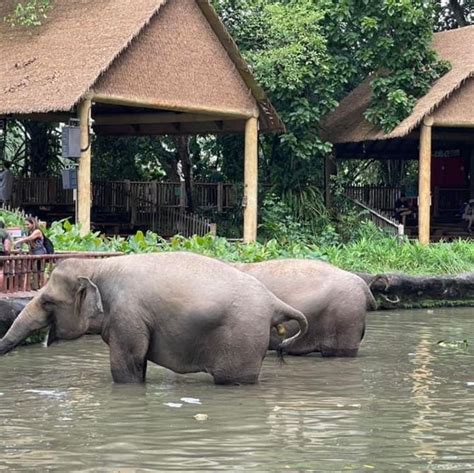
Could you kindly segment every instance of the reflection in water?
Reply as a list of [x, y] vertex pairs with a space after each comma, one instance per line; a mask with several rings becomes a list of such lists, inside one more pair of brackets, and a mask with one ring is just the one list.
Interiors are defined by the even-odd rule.
[[[143, 386], [121, 386], [111, 384], [107, 348], [99, 339], [91, 337], [46, 348], [38, 346], [18, 350], [0, 359], [0, 471], [130, 471], [238, 469], [262, 471], [297, 470], [338, 471], [384, 471], [398, 469], [409, 471], [432, 471], [444, 469], [474, 470], [474, 418], [471, 399], [474, 392], [466, 383], [474, 381], [472, 349], [453, 351], [435, 345], [439, 339], [474, 339], [474, 330], [469, 311], [457, 309], [427, 315], [425, 311], [370, 314], [367, 336], [357, 359], [323, 359], [318, 356], [288, 358], [282, 367], [272, 353], [266, 358], [259, 386], [216, 387], [209, 376], [202, 374], [181, 376], [155, 366], [150, 366], [148, 383]], [[196, 421], [196, 414], [207, 414], [207, 421]], [[185, 398], [199, 399], [201, 404], [186, 403]]]
[[412, 362], [415, 366], [412, 372], [411, 377], [413, 381], [412, 390], [412, 399], [417, 409], [412, 421], [413, 426], [410, 430], [410, 437], [414, 444], [417, 448], [414, 454], [417, 458], [427, 461], [430, 466], [437, 456], [435, 444], [431, 437], [434, 427], [431, 421], [432, 413], [432, 403], [430, 396], [434, 391], [433, 370], [430, 365], [434, 358], [431, 350], [433, 345], [430, 327], [425, 327], [422, 332], [420, 340], [416, 348]]

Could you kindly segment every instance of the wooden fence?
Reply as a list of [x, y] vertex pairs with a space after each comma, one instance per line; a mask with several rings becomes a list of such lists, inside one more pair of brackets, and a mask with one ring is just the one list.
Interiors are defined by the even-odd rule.
[[[187, 204], [184, 183], [180, 182], [142, 181], [92, 181], [93, 206], [109, 213], [130, 211], [136, 201], [143, 200], [151, 201], [156, 206], [165, 207], [186, 208]], [[73, 206], [74, 202], [73, 190], [62, 190], [62, 182], [60, 177], [36, 178], [16, 178], [11, 205], [18, 208], [33, 207], [50, 207]], [[193, 182], [193, 197], [195, 207], [206, 209], [214, 208], [219, 211], [234, 207], [239, 200], [238, 186], [231, 183], [217, 183]]]
[[5, 256], [0, 256], [1, 279], [0, 284], [0, 292], [6, 294], [27, 292], [39, 289], [45, 285], [52, 270], [59, 262], [69, 258], [96, 259], [121, 255], [121, 253], [107, 252], [91, 252], [89, 253], [62, 253], [47, 255], [37, 255], [21, 254]]
[[351, 186], [346, 188], [346, 195], [351, 198], [357, 201], [362, 202], [370, 208], [387, 212], [393, 212], [395, 208], [395, 203], [401, 193], [400, 187], [372, 186]]
[[[184, 182], [138, 181], [92, 181], [93, 207], [109, 213], [116, 213], [129, 212], [140, 201], [152, 202], [154, 206], [174, 208], [187, 208], [187, 203]], [[61, 178], [55, 177], [48, 178], [17, 178], [11, 204], [15, 207], [22, 208], [40, 206], [51, 207], [74, 206], [73, 190], [63, 190]], [[202, 209], [213, 209], [220, 211], [235, 207], [238, 203], [242, 192], [240, 184], [226, 183], [193, 182], [193, 193], [194, 207]], [[394, 209], [396, 200], [401, 192], [399, 187], [369, 186], [358, 187], [351, 186], [347, 188], [347, 196], [362, 202], [371, 207], [382, 210]]]

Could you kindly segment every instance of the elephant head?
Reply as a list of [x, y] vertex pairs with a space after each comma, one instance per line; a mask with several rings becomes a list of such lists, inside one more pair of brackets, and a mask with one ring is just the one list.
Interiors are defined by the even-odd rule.
[[[77, 276], [83, 274], [84, 264], [76, 260], [70, 260], [61, 264], [54, 270], [48, 283], [24, 308], [6, 334], [0, 341], [0, 355], [9, 352], [37, 330], [49, 327], [47, 346], [59, 339], [70, 340], [78, 338], [86, 333], [91, 323], [101, 317], [103, 313], [102, 299], [98, 286], [86, 275]], [[74, 262], [78, 265], [75, 268]]]

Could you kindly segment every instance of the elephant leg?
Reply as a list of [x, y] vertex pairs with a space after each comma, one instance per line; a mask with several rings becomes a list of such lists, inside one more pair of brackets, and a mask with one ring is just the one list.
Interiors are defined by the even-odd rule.
[[148, 338], [144, 336], [136, 337], [130, 337], [125, 340], [116, 336], [111, 336], [109, 340], [110, 356], [111, 369], [113, 381], [117, 383], [144, 383], [146, 378], [147, 360], [147, 355], [149, 344]]
[[207, 371], [213, 376], [215, 385], [233, 385], [256, 384], [258, 380], [264, 356], [264, 355], [256, 353], [250, 356], [253, 350], [249, 349], [238, 353], [230, 358], [228, 353], [220, 356], [216, 364]]

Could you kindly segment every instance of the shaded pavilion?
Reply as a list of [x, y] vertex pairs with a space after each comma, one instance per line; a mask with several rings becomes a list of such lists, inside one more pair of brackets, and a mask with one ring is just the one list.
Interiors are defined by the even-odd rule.
[[[68, 0], [55, 0], [54, 6], [41, 26], [33, 28], [13, 28], [0, 21], [0, 117], [25, 118], [41, 121], [66, 122], [72, 118], [79, 118], [81, 130], [81, 154], [78, 170], [78, 202], [77, 219], [85, 233], [89, 231], [91, 218], [91, 164], [90, 127], [96, 134], [113, 135], [149, 135], [215, 133], [245, 133], [244, 241], [255, 240], [257, 231], [258, 132], [282, 131], [284, 126], [264, 92], [256, 82], [233, 40], [226, 30], [208, 0]], [[0, 4], [0, 19], [12, 11], [14, 0], [7, 0]]]
[[[385, 133], [365, 120], [364, 115], [371, 101], [370, 81], [374, 77], [369, 77], [340, 102], [338, 107], [326, 117], [321, 126], [326, 139], [334, 144], [335, 159], [419, 159], [418, 194], [418, 220], [419, 240], [425, 244], [429, 243], [431, 218], [436, 217], [446, 200], [452, 200], [451, 208], [474, 196], [474, 70], [474, 26], [467, 27], [435, 34], [432, 46], [440, 58], [451, 62], [451, 70], [433, 84], [427, 94], [419, 99], [411, 115], [404, 120], [390, 133]], [[326, 167], [328, 175], [334, 172], [334, 163], [328, 160]]]

